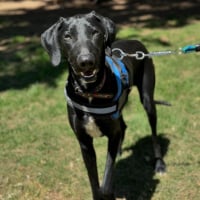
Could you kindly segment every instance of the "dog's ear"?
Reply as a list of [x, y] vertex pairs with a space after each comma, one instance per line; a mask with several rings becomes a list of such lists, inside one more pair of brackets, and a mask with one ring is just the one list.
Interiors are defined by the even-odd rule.
[[94, 11], [93, 11], [90, 13], [88, 14], [94, 17], [99, 21], [100, 21], [104, 29], [105, 33], [105, 42], [107, 46], [110, 46], [113, 41], [115, 40], [116, 34], [116, 27], [114, 22], [110, 19], [106, 17], [104, 17], [98, 14]]
[[54, 66], [58, 66], [60, 64], [61, 58], [61, 54], [60, 47], [58, 39], [58, 31], [61, 26], [64, 19], [64, 18], [61, 17], [58, 22], [54, 24], [44, 32], [41, 35], [41, 43], [42, 45], [48, 53], [51, 59], [51, 62]]

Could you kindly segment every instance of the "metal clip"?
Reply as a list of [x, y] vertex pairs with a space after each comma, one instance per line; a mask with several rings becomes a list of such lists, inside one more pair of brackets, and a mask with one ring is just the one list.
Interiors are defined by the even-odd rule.
[[112, 48], [112, 52], [117, 51], [119, 51], [120, 56], [119, 54], [119, 56], [115, 56], [120, 60], [121, 60], [125, 57], [127, 56], [130, 57], [134, 57], [139, 60], [141, 60], [146, 56], [143, 52], [139, 51], [138, 51], [134, 54], [126, 53], [122, 50], [118, 48], [114, 48], [113, 50]]
[[148, 54], [145, 54], [145, 53], [141, 51], [137, 51], [135, 55], [135, 57], [137, 60], [141, 60], [145, 58], [146, 57], [148, 57]]
[[112, 51], [112, 52], [117, 51], [119, 51], [119, 56], [115, 56], [120, 60], [121, 60], [126, 56], [126, 52], [125, 54], [121, 49], [117, 48], [113, 48]]

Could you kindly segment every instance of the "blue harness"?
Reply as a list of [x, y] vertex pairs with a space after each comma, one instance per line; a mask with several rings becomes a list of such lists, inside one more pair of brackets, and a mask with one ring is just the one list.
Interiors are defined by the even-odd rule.
[[106, 61], [108, 64], [111, 70], [115, 76], [117, 84], [117, 89], [118, 87], [117, 93], [114, 99], [114, 101], [118, 100], [121, 94], [122, 94], [122, 90], [127, 87], [129, 86], [129, 81], [128, 72], [124, 64], [121, 60], [117, 59], [114, 60], [110, 57], [106, 56]]
[[112, 58], [106, 55], [105, 59], [108, 66], [114, 75], [116, 80], [117, 86], [117, 92], [113, 99], [112, 104], [109, 106], [103, 107], [95, 106], [88, 106], [82, 105], [73, 100], [69, 97], [67, 93], [67, 89], [65, 89], [65, 97], [66, 95], [68, 105], [88, 113], [92, 115], [95, 115], [99, 117], [107, 115], [108, 116], [113, 119], [116, 119], [120, 117], [122, 108], [123, 108], [127, 99], [128, 93], [130, 89], [129, 88], [130, 84], [129, 83], [129, 79], [128, 72], [123, 62], [120, 60], [116, 58]]

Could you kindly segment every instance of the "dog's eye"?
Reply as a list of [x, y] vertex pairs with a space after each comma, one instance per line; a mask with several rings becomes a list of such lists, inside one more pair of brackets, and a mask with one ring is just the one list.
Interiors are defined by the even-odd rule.
[[64, 35], [64, 39], [67, 40], [68, 40], [72, 39], [71, 35], [69, 33], [65, 33]]

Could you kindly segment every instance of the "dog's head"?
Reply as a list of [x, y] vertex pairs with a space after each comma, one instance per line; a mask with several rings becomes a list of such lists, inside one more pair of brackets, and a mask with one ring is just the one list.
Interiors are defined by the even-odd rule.
[[47, 51], [51, 59], [52, 64], [56, 67], [60, 63], [62, 53], [64, 57], [66, 57], [72, 69], [72, 73], [73, 73], [83, 81], [87, 83], [93, 82], [97, 79], [97, 75], [101, 68], [103, 57], [101, 57], [105, 55], [105, 48], [110, 45], [115, 38], [115, 24], [109, 19], [105, 17], [96, 14], [93, 10], [90, 14], [78, 15], [68, 18], [61, 17], [58, 22], [54, 24], [41, 35], [41, 41], [43, 46]]

